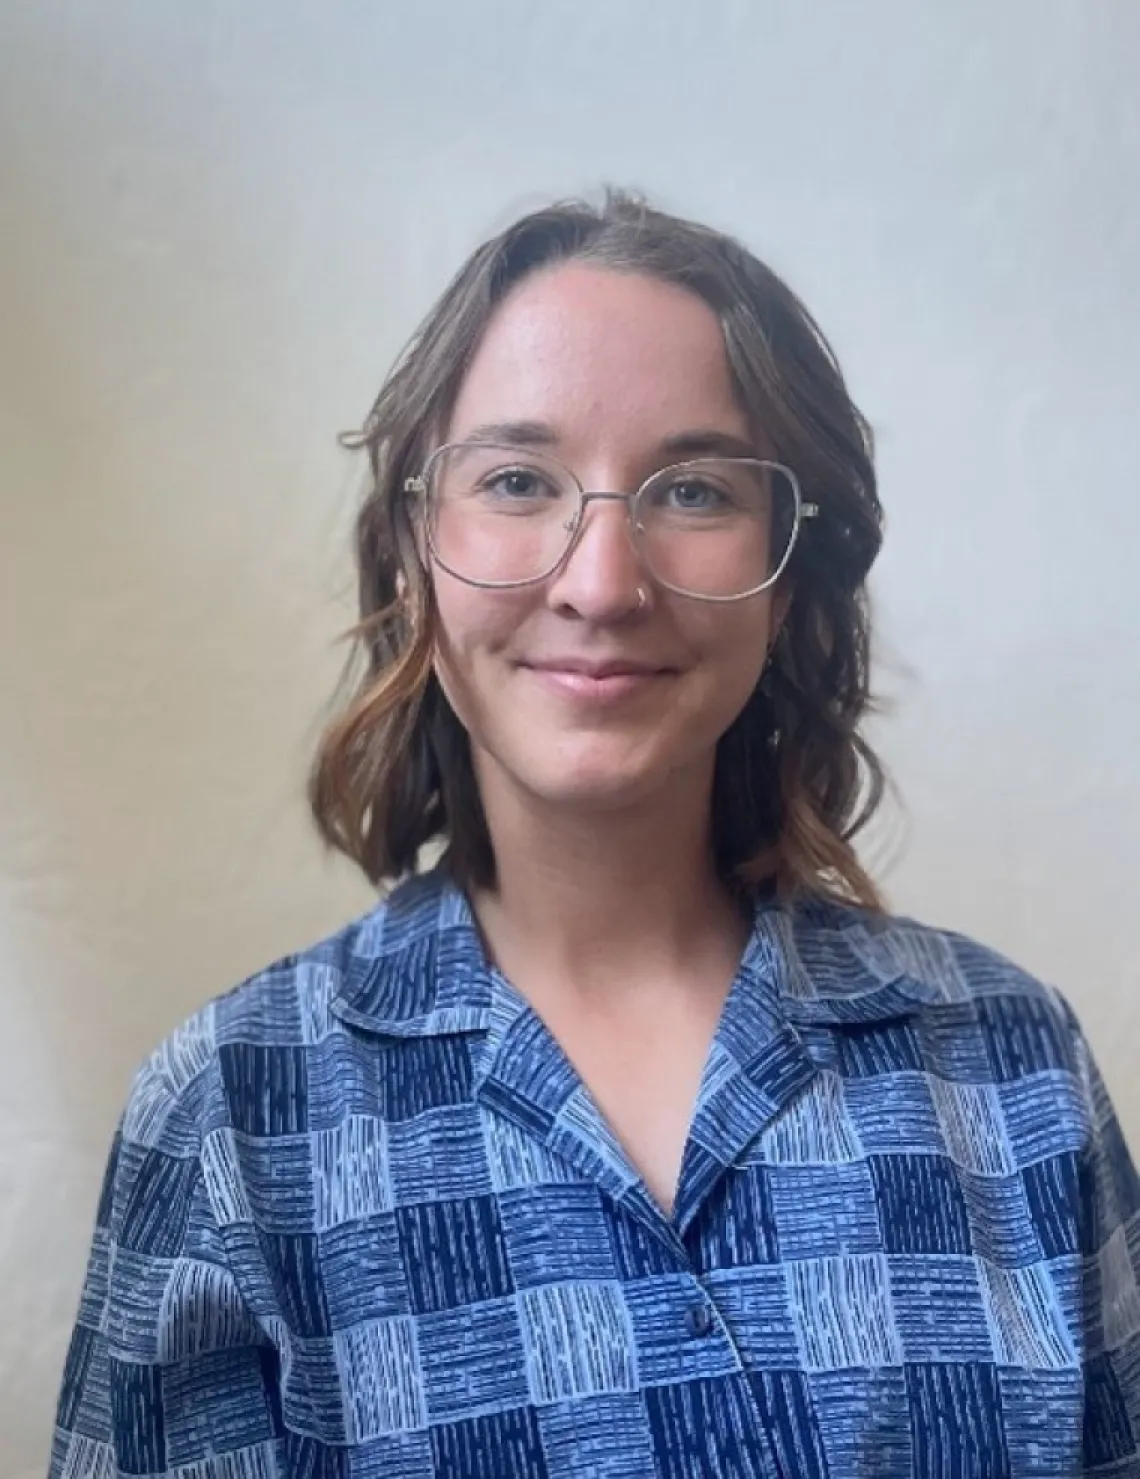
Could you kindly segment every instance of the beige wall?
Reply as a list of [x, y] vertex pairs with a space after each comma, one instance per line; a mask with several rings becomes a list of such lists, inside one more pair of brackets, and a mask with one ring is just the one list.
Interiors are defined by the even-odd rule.
[[307, 753], [338, 662], [330, 641], [347, 616], [344, 537], [357, 485], [332, 436], [361, 415], [391, 354], [467, 247], [520, 206], [607, 180], [648, 187], [665, 203], [740, 230], [798, 285], [832, 334], [878, 432], [891, 533], [878, 587], [897, 713], [878, 732], [910, 805], [909, 838], [887, 881], [900, 908], [975, 932], [1066, 987], [1084, 1017], [1133, 1138], [1140, 1141], [1134, 891], [1140, 874], [1140, 476], [1140, 9], [1125, 0], [705, 2], [336, 3], [10, 0], [0, 10], [0, 1265], [0, 1476], [40, 1473], [106, 1145], [133, 1064], [192, 1005], [357, 910], [368, 895], [310, 839], [300, 798]]

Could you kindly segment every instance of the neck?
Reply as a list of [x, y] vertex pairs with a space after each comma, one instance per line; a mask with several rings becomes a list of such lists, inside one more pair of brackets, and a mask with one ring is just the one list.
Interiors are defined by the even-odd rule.
[[473, 903], [494, 959], [510, 973], [510, 962], [522, 959], [549, 979], [572, 983], [575, 994], [612, 993], [688, 972], [711, 955], [737, 957], [748, 932], [741, 911], [715, 873], [711, 833], [711, 774], [677, 789], [663, 806], [659, 798], [646, 805], [601, 811], [545, 806], [483, 774], [481, 791], [496, 861], [496, 887], [476, 893]]

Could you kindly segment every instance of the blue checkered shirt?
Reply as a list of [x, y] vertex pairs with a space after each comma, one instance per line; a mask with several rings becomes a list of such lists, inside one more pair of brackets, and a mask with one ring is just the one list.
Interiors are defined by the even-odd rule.
[[1140, 1475], [1140, 1185], [1081, 1031], [1061, 997], [967, 939], [825, 903], [762, 904], [707, 1062], [671, 1217], [656, 1206], [542, 1021], [486, 963], [465, 896], [435, 872], [404, 885], [369, 915], [313, 949], [281, 961], [195, 1015], [141, 1069], [115, 1140], [58, 1413], [52, 1463], [54, 1479], [171, 1475], [171, 1479], [768, 1479]]

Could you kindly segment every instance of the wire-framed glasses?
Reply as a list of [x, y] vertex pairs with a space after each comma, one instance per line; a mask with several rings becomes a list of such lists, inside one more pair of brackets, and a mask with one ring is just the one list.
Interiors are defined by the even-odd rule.
[[656, 470], [635, 493], [586, 492], [576, 475], [558, 461], [534, 449], [472, 441], [444, 445], [434, 451], [420, 476], [407, 479], [406, 491], [421, 501], [428, 546], [437, 563], [467, 584], [492, 589], [524, 586], [548, 578], [565, 562], [581, 532], [589, 501], [620, 501], [626, 504], [631, 537], [654, 581], [675, 593], [708, 601], [737, 601], [773, 586], [787, 566], [804, 520], [818, 517], [818, 506], [804, 501], [795, 473], [781, 463], [761, 459], [707, 456]]

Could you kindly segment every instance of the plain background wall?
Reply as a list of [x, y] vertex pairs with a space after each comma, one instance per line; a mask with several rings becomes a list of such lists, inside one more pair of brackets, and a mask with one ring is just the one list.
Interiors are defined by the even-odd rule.
[[910, 809], [886, 882], [896, 907], [979, 935], [1064, 987], [1081, 1012], [1134, 1141], [1140, 1141], [1135, 891], [1140, 871], [1140, 602], [1140, 8], [1131, 0], [811, 0], [576, 0], [384, 3], [379, 0], [147, 0], [7, 0], [0, 10], [0, 1269], [0, 1477], [40, 1473], [106, 1147], [134, 1064], [197, 1003], [366, 905], [367, 890], [317, 850], [300, 799], [307, 757], [341, 660], [332, 640], [349, 616], [347, 537], [359, 472], [333, 445], [336, 431], [359, 422], [392, 355], [468, 248], [523, 207], [609, 181], [643, 187], [665, 205], [738, 231], [793, 282], [821, 318], [877, 431], [890, 534], [876, 585], [893, 716], [875, 730]]

